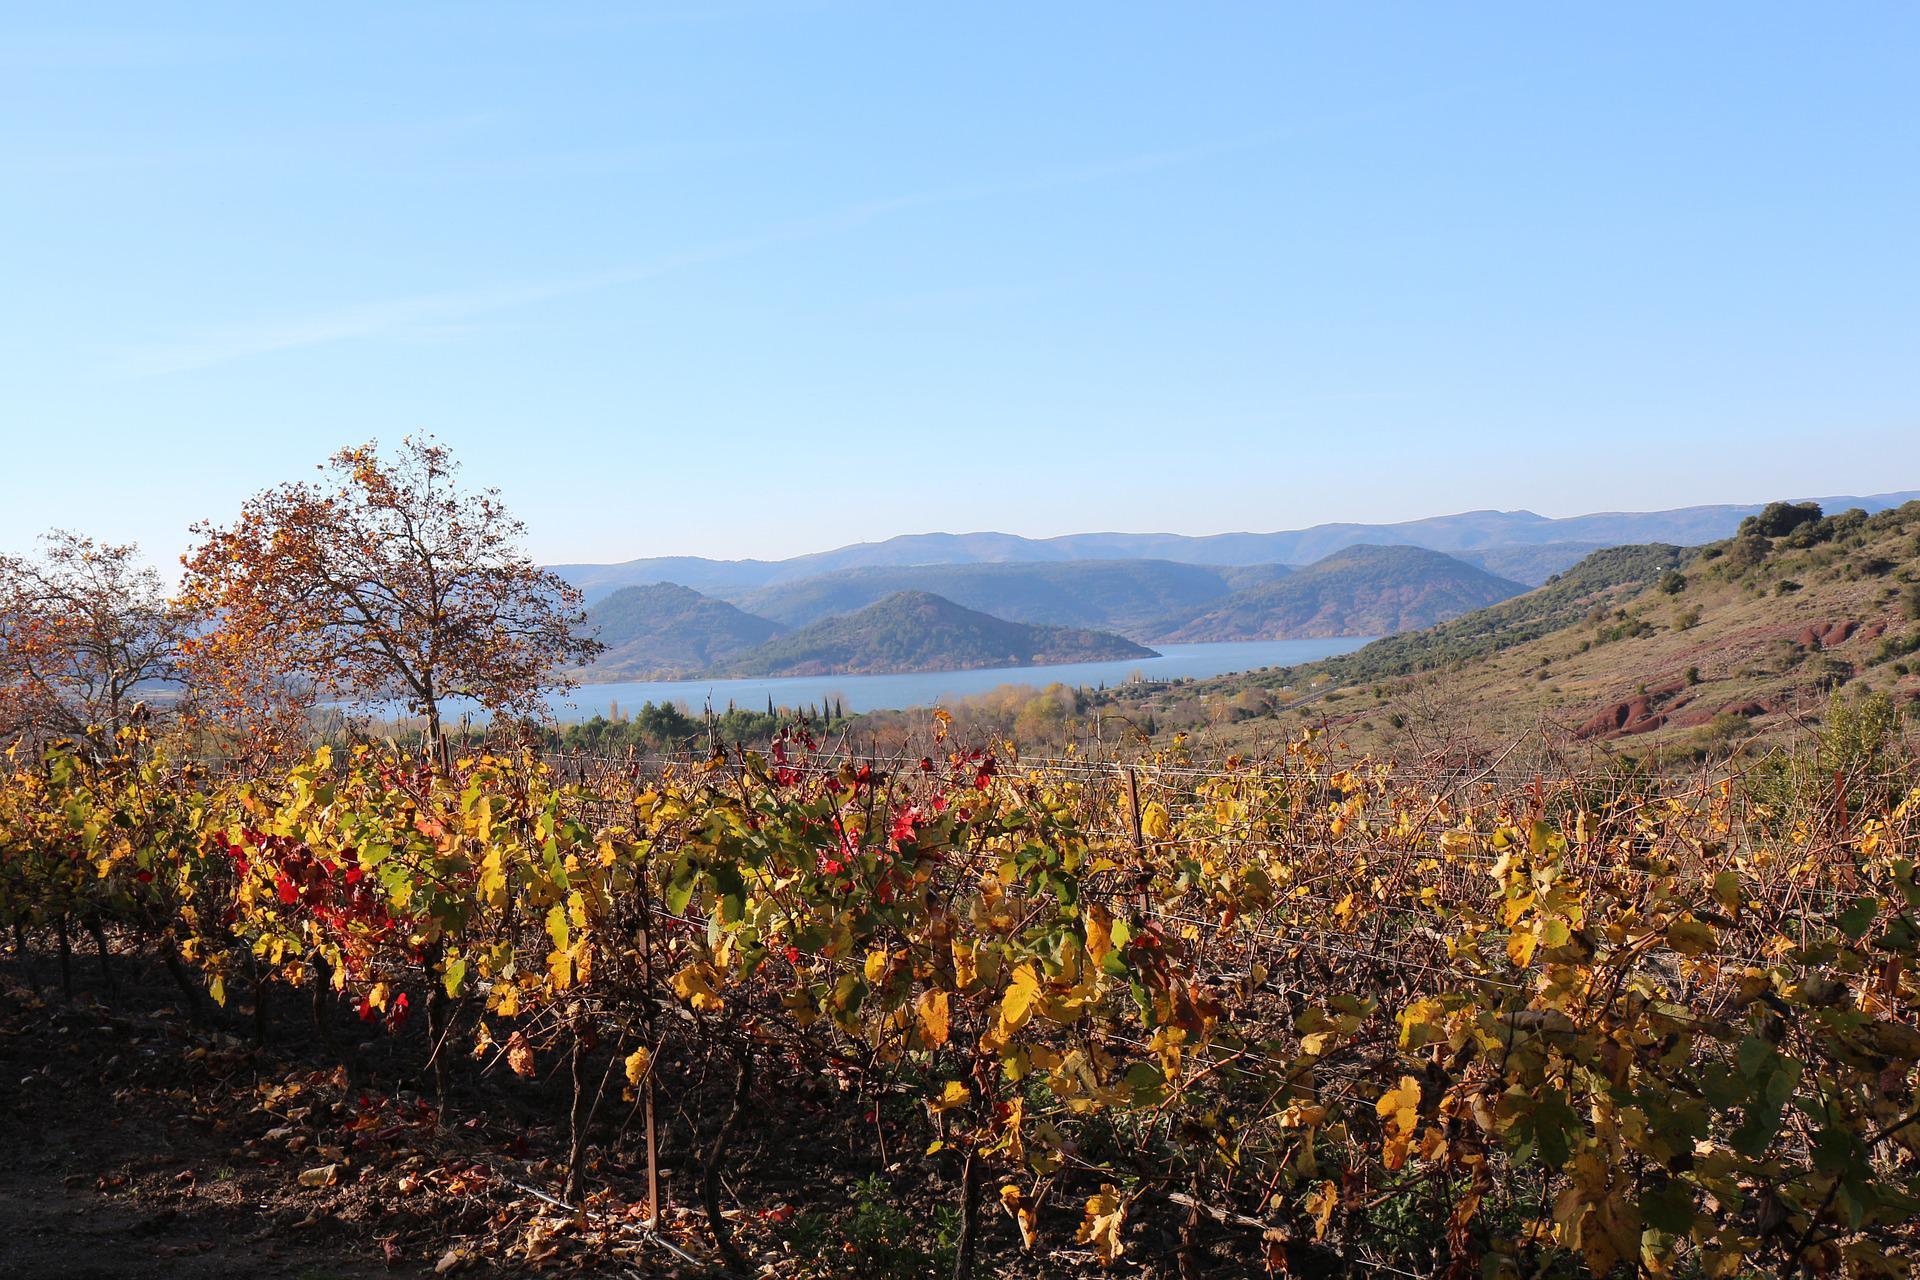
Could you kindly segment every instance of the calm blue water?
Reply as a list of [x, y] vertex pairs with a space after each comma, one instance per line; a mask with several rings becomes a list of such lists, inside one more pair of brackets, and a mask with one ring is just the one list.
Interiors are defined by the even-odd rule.
[[1270, 666], [1291, 665], [1349, 652], [1369, 642], [1369, 637], [1162, 645], [1156, 658], [1025, 667], [987, 668], [955, 672], [670, 681], [636, 681], [583, 685], [571, 694], [549, 700], [562, 722], [608, 713], [615, 702], [628, 714], [646, 702], [683, 704], [688, 711], [698, 712], [710, 698], [716, 710], [724, 711], [730, 701], [745, 709], [764, 709], [770, 696], [776, 706], [797, 706], [839, 699], [848, 713], [936, 705], [1012, 683], [1040, 687], [1056, 683], [1078, 686], [1116, 685], [1137, 677], [1152, 680], [1200, 678]]

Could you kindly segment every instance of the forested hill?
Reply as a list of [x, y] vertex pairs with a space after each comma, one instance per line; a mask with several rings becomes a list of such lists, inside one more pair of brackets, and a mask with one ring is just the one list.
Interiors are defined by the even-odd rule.
[[1284, 577], [1245, 589], [1180, 618], [1169, 619], [1150, 633], [1152, 639], [1169, 643], [1227, 641], [1376, 634], [1385, 635], [1434, 623], [1521, 593], [1524, 587], [1441, 553], [1417, 547], [1363, 545], [1346, 549]]
[[1611, 608], [1616, 601], [1633, 596], [1691, 558], [1692, 551], [1668, 544], [1608, 548], [1594, 553], [1546, 585], [1424, 629], [1385, 637], [1353, 653], [1316, 663], [1315, 670], [1342, 682], [1375, 679], [1430, 670], [1513, 647], [1577, 622], [1596, 608]]
[[587, 614], [587, 630], [607, 647], [590, 669], [593, 679], [675, 678], [703, 673], [767, 641], [785, 630], [778, 624], [670, 582], [621, 589], [593, 605]]
[[1117, 635], [1085, 629], [1024, 624], [993, 617], [925, 592], [900, 592], [851, 615], [827, 618], [763, 645], [729, 664], [729, 674], [775, 676], [946, 670], [1151, 657], [1154, 651]]

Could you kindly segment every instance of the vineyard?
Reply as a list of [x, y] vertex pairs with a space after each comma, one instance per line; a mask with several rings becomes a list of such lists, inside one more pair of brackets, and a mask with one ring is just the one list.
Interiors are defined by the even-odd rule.
[[[508, 750], [437, 759], [366, 746], [323, 750], [283, 768], [176, 760], [129, 729], [113, 744], [12, 752], [0, 790], [0, 912], [15, 947], [9, 1001], [27, 1001], [27, 966], [150, 963], [171, 973], [179, 1005], [220, 1028], [214, 1053], [258, 1062], [271, 1025], [277, 1061], [310, 1067], [258, 1086], [256, 1126], [288, 1150], [275, 1175], [315, 1193], [362, 1187], [381, 1211], [457, 1178], [479, 1214], [387, 1257], [415, 1268], [790, 1275], [1896, 1276], [1908, 1274], [1920, 1201], [1920, 772], [1882, 756], [1836, 768], [1767, 760], [1677, 779], [1398, 769], [1304, 734], [1273, 759], [1194, 762], [1180, 745], [1133, 765], [1022, 758], [1007, 745], [960, 747], [936, 723], [920, 756], [861, 761], [790, 731], [769, 750], [685, 760], [545, 761]], [[504, 1113], [540, 1117], [548, 1151], [506, 1136], [452, 1173], [401, 1156], [401, 1131], [479, 1132]]]

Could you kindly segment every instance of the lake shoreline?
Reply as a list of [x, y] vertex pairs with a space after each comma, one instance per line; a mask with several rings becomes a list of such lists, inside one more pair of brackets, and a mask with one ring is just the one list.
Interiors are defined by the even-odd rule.
[[[933, 672], [771, 677], [725, 677], [656, 681], [623, 680], [586, 684], [548, 699], [548, 705], [561, 724], [636, 712], [644, 703], [675, 705], [692, 714], [710, 705], [718, 712], [731, 706], [749, 710], [834, 704], [853, 714], [945, 705], [1009, 684], [1041, 688], [1056, 684], [1079, 688], [1111, 687], [1133, 683], [1168, 683], [1305, 663], [1357, 650], [1377, 637], [1333, 637], [1292, 640], [1223, 642], [1160, 646], [1157, 657], [1058, 664], [974, 668]], [[468, 715], [476, 725], [487, 718], [472, 707], [455, 706], [442, 709], [448, 724]]]

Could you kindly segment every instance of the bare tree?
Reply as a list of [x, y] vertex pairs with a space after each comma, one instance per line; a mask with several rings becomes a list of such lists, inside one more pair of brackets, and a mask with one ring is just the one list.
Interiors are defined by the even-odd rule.
[[38, 559], [0, 555], [0, 735], [11, 739], [83, 734], [93, 728], [114, 735], [155, 695], [168, 700], [177, 692], [183, 620], [167, 598], [160, 576], [141, 559], [137, 546], [104, 544], [71, 532], [55, 531], [42, 538], [44, 549]]
[[525, 526], [507, 512], [496, 490], [462, 491], [456, 483], [458, 463], [433, 439], [408, 437], [393, 459], [382, 458], [376, 443], [340, 451], [325, 466], [327, 484], [291, 483], [255, 495], [231, 526], [196, 525], [199, 544], [185, 558], [184, 596], [206, 627], [188, 643], [190, 658], [211, 683], [233, 682], [231, 702], [244, 702], [264, 673], [306, 684], [323, 695], [360, 703], [396, 698], [426, 718], [430, 736], [439, 739], [443, 703], [467, 698], [495, 711], [540, 715], [544, 691], [573, 686], [568, 671], [593, 655], [599, 645], [579, 634], [581, 595], [566, 583], [535, 565], [520, 548]]

